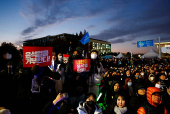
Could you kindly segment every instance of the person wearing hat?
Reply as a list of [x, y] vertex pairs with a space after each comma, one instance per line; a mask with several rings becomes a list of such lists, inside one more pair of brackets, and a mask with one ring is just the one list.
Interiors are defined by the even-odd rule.
[[105, 71], [101, 62], [99, 61], [98, 52], [97, 50], [92, 50], [91, 53], [91, 63], [89, 77], [90, 75], [89, 80], [89, 92], [94, 93], [97, 97], [99, 94], [99, 86], [101, 82], [102, 77], [103, 79], [104, 71]]
[[141, 107], [137, 110], [137, 114], [168, 114], [167, 111], [166, 107], [162, 104], [161, 105], [162, 101], [162, 95], [160, 89], [159, 89], [155, 87], [148, 87], [147, 90], [147, 95], [146, 93], [147, 99], [148, 100], [144, 102]]
[[142, 104], [143, 104], [146, 99], [146, 89], [144, 85], [142, 84], [136, 84], [135, 87], [136, 96], [132, 96], [130, 101], [130, 105], [133, 110], [133, 113], [135, 114], [140, 106]]

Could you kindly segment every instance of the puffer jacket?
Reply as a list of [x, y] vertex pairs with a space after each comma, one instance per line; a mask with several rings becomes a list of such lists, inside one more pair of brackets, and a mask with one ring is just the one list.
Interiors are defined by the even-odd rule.
[[[83, 102], [80, 102], [78, 107], [77, 108], [78, 114], [88, 114], [88, 113], [85, 107], [85, 102], [81, 101]], [[97, 103], [95, 107], [96, 107], [94, 114], [103, 114], [101, 109], [99, 105]]]
[[161, 92], [158, 88], [154, 87], [148, 87], [147, 90], [147, 102], [146, 102], [137, 110], [137, 114], [167, 114], [167, 110], [166, 107], [161, 104], [162, 102], [162, 96], [161, 94], [161, 99], [159, 104], [157, 105], [156, 106], [152, 100], [152, 94], [156, 92]]

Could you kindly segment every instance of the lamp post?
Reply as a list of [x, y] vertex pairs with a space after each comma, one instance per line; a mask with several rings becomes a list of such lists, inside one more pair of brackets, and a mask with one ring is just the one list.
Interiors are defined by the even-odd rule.
[[158, 37], [159, 41], [159, 56], [157, 57], [161, 58], [161, 53], [160, 40], [160, 36]]

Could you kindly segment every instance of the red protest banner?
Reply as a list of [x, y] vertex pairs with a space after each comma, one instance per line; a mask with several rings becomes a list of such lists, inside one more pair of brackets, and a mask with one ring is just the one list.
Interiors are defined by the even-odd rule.
[[83, 72], [89, 72], [90, 70], [90, 59], [79, 59], [77, 60], [73, 60], [73, 71], [80, 73]]
[[70, 55], [68, 54], [63, 54], [63, 62], [66, 64], [68, 61]]
[[54, 48], [50, 47], [36, 47], [28, 46], [24, 46], [23, 49], [23, 67], [31, 67], [35, 65], [36, 64], [38, 64], [40, 67], [49, 66], [51, 65], [52, 53], [52, 49]]

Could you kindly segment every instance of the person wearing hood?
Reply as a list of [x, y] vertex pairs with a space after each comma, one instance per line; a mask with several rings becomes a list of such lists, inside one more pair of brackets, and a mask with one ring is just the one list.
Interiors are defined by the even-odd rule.
[[103, 113], [100, 107], [96, 102], [96, 95], [92, 93], [87, 93], [85, 97], [85, 101], [84, 102], [82, 101], [80, 102], [78, 107], [77, 108], [78, 114], [102, 114]]
[[130, 101], [130, 105], [133, 110], [133, 114], [136, 114], [138, 109], [141, 105], [142, 104], [143, 104], [146, 99], [146, 89], [144, 85], [142, 84], [138, 84], [135, 86], [136, 96], [132, 96], [131, 100]]
[[119, 92], [121, 87], [120, 86], [120, 82], [118, 81], [113, 81], [113, 82], [110, 89], [106, 94], [105, 100], [104, 100], [108, 106], [108, 110], [111, 108], [109, 106], [111, 105], [109, 105], [112, 100], [115, 99], [116, 94]]
[[154, 74], [150, 74], [148, 77], [147, 83], [147, 87], [155, 87], [155, 83], [156, 77]]
[[143, 103], [141, 107], [137, 110], [137, 114], [168, 114], [167, 111], [166, 107], [162, 104], [161, 105], [162, 101], [162, 96], [161, 92], [158, 88], [154, 87], [148, 87], [147, 90], [147, 96], [146, 94], [147, 98], [147, 101]]
[[99, 61], [98, 52], [97, 50], [92, 50], [91, 53], [91, 63], [89, 77], [89, 92], [94, 93], [97, 97], [99, 94], [99, 86], [104, 75], [105, 70], [104, 69], [102, 63]]

